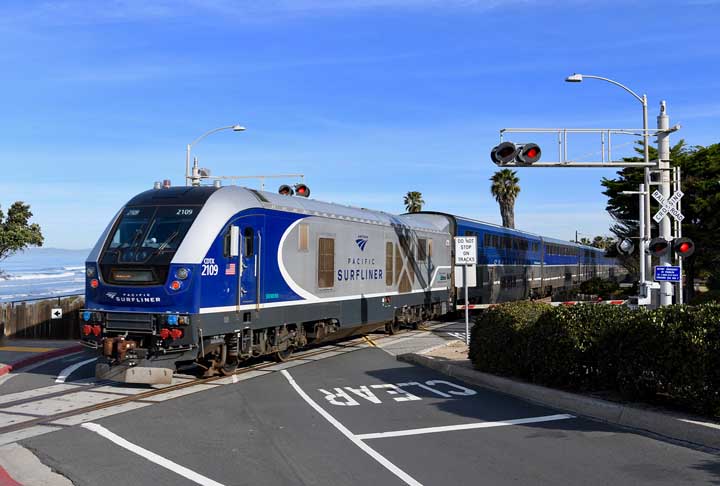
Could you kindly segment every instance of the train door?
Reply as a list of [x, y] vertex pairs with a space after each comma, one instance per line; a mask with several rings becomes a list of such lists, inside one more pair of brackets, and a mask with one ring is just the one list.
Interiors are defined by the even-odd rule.
[[238, 305], [260, 305], [262, 295], [262, 269], [264, 216], [255, 215], [238, 218], [233, 224], [237, 229], [237, 252], [240, 263], [238, 270]]

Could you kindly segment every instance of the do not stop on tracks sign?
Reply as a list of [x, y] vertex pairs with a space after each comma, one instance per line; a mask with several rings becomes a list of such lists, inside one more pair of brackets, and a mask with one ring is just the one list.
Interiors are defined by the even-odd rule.
[[455, 265], [473, 265], [477, 264], [477, 241], [476, 237], [455, 237]]

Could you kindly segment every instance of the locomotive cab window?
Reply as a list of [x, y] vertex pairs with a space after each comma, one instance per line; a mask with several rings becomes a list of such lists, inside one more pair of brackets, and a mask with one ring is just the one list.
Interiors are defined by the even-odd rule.
[[243, 233], [243, 257], [251, 257], [254, 253], [254, 233], [252, 228], [246, 227]]
[[335, 270], [334, 263], [335, 255], [334, 246], [335, 241], [334, 238], [324, 238], [320, 237], [318, 241], [318, 288], [332, 288], [334, 285], [334, 276]]

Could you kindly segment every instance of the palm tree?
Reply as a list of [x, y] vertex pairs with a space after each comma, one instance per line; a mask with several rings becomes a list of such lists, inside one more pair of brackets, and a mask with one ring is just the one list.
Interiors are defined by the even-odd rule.
[[516, 175], [516, 172], [509, 169], [502, 169], [494, 174], [490, 179], [492, 181], [491, 192], [495, 199], [499, 203], [503, 227], [514, 228], [514, 203], [520, 191], [519, 179]]
[[415, 191], [409, 191], [404, 197], [404, 202], [407, 212], [414, 213], [422, 211], [422, 207], [425, 202], [422, 198], [421, 192]]

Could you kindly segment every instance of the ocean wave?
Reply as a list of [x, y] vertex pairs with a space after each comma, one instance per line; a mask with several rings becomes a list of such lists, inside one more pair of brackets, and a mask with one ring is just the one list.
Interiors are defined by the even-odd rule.
[[8, 275], [3, 278], [8, 281], [21, 280], [41, 280], [52, 279], [65, 278], [75, 276], [77, 272], [72, 272], [67, 271], [59, 273], [36, 273], [16, 275]]
[[84, 270], [85, 268], [85, 266], [67, 266], [63, 267], [63, 270], [68, 271], [73, 271]]

